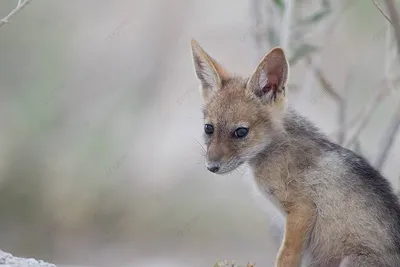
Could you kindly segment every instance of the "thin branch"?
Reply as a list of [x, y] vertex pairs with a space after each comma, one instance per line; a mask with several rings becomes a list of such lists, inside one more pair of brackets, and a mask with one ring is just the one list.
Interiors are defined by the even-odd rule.
[[[354, 126], [361, 118], [365, 112], [364, 110], [365, 108], [361, 111], [355, 116], [350, 120], [349, 121], [342, 123], [344, 124], [339, 125], [339, 129], [343, 128], [343, 127], [347, 129], [347, 130], [351, 130]], [[339, 131], [338, 131], [330, 133], [333, 135], [335, 135], [339, 133]]]
[[315, 81], [315, 73], [317, 68], [319, 68], [321, 61], [321, 55], [319, 54], [313, 58], [312, 57], [308, 57], [306, 58], [308, 62], [308, 67], [304, 76], [304, 81], [303, 79], [301, 91], [304, 95], [308, 95], [312, 90], [314, 87], [313, 85]]
[[[354, 126], [358, 125], [356, 132], [352, 135], [345, 145], [345, 146], [349, 146], [353, 144], [357, 139], [362, 130], [365, 128], [369, 121], [372, 114], [375, 110], [377, 105], [389, 94], [389, 90], [391, 87], [385, 85], [378, 93], [372, 101], [366, 105], [364, 107], [361, 111], [348, 122], [345, 123], [345, 125], [348, 129], [354, 128]], [[389, 41], [388, 38], [390, 38], [390, 25], [393, 25], [391, 19], [387, 19], [389, 26], [383, 28], [374, 38], [379, 35], [384, 30], [389, 28], [387, 35], [387, 42]], [[388, 55], [386, 55], [385, 74], [389, 73], [388, 72], [387, 68], [390, 68]], [[386, 84], [391, 84], [387, 82], [389, 78], [387, 75], [385, 78]], [[374, 4], [379, 8], [377, 9], [383, 10], [378, 6], [377, 6], [375, 1], [373, 0]]]
[[372, 0], [373, 3], [384, 17], [386, 18], [386, 20], [392, 24], [392, 23], [389, 17], [384, 13], [382, 9], [375, 0]]
[[381, 169], [386, 161], [391, 148], [396, 138], [398, 130], [399, 130], [400, 122], [400, 106], [398, 106], [398, 108], [395, 114], [392, 118], [388, 128], [384, 137], [382, 140], [382, 148], [378, 153], [377, 159], [375, 165], [375, 167], [379, 170]]
[[[322, 87], [327, 93], [338, 105], [338, 114], [337, 121], [338, 119], [339, 130], [337, 131], [338, 139], [339, 144], [341, 144], [345, 141], [345, 137], [347, 129], [346, 120], [347, 106], [348, 108], [347, 98], [340, 95], [330, 82], [328, 81], [320, 68], [315, 68], [315, 74]], [[350, 77], [348, 74], [346, 81], [345, 89], [347, 93], [348, 84]], [[310, 57], [307, 57], [307, 63], [312, 64]]]
[[390, 79], [390, 73], [392, 62], [391, 48], [392, 40], [392, 36], [390, 28], [390, 25], [388, 25], [389, 27], [389, 31], [388, 29], [386, 33], [385, 44], [385, 70], [384, 68], [385, 74], [385, 79]]
[[[311, 86], [314, 76], [318, 79], [323, 89], [327, 92], [329, 96], [333, 98], [338, 105], [338, 114], [337, 121], [338, 119], [339, 128], [337, 134], [338, 141], [341, 145], [344, 142], [346, 135], [347, 128], [346, 123], [347, 105], [348, 107], [347, 98], [340, 95], [339, 93], [325, 77], [319, 67], [321, 59], [321, 50], [320, 52], [312, 62], [310, 57], [306, 58], [309, 65], [309, 69], [307, 73], [306, 78], [304, 82], [304, 86]], [[336, 13], [330, 16], [331, 18], [328, 20], [327, 25], [325, 32], [323, 36], [323, 41], [321, 46], [323, 50], [324, 49], [329, 40], [333, 35], [333, 33], [340, 19], [344, 13], [355, 1], [347, 0], [340, 7]], [[348, 81], [346, 79], [346, 84]]]
[[390, 87], [384, 86], [378, 93], [372, 101], [364, 107], [362, 111], [356, 116], [358, 121], [360, 121], [359, 125], [354, 133], [345, 144], [344, 146], [347, 147], [351, 146], [358, 138], [361, 133], [368, 124], [373, 114], [378, 106], [388, 94], [389, 88]]
[[[357, 113], [353, 118], [346, 122], [342, 125], [339, 127], [346, 127], [348, 131], [349, 130], [353, 129], [356, 125], [358, 125], [362, 124], [364, 120], [374, 112], [374, 110], [369, 110], [372, 109], [379, 103], [384, 100], [384, 98], [388, 96], [391, 88], [386, 86], [381, 88], [376, 96]], [[335, 135], [339, 133], [338, 132], [332, 132], [331, 135]]]
[[394, 29], [395, 36], [397, 41], [397, 48], [399, 55], [400, 53], [400, 26], [399, 17], [396, 6], [395, 5], [393, 1], [394, 0], [385, 0], [386, 4], [390, 17], [391, 24], [393, 25]]
[[[334, 89], [333, 85], [328, 81], [321, 70], [322, 69], [316, 69], [315, 74], [317, 78], [322, 86], [322, 87], [328, 94], [338, 105], [338, 121], [339, 129], [337, 132], [339, 145], [343, 143], [345, 139], [345, 134], [347, 129], [346, 122], [346, 116], [348, 104], [347, 103], [347, 99], [339, 94], [336, 89]], [[346, 83], [347, 83], [350, 77], [348, 75], [347, 79]], [[344, 86], [347, 87], [347, 84]]]
[[281, 34], [280, 39], [280, 44], [282, 48], [284, 51], [288, 51], [289, 47], [290, 39], [290, 31], [291, 27], [292, 15], [294, 8], [294, 2], [296, 1], [290, 0], [285, 0], [284, 8], [284, 12], [282, 22]]
[[[321, 51], [313, 58], [313, 61], [311, 57], [307, 57], [309, 67], [307, 70], [303, 83], [302, 89], [301, 89], [304, 94], [306, 94], [313, 88], [313, 84], [315, 79], [317, 69], [319, 69], [322, 59], [321, 55], [322, 51]], [[328, 20], [326, 29], [323, 35], [323, 42], [320, 46], [323, 50], [328, 43], [329, 39], [333, 36], [334, 31], [341, 17], [341, 16], [348, 7], [351, 2], [348, 0], [344, 6], [334, 15], [330, 15], [330, 20]], [[307, 37], [303, 37], [301, 41], [307, 40]], [[314, 33], [311, 28], [310, 35]]]
[[[385, 132], [387, 133], [384, 137], [381, 142], [382, 144], [381, 149], [378, 153], [378, 155], [375, 166], [378, 170], [382, 168], [387, 158], [391, 148], [396, 138], [399, 129], [400, 123], [400, 104], [392, 118], [387, 130]], [[385, 1], [390, 17], [391, 24], [393, 25], [393, 29], [396, 39], [398, 58], [400, 60], [400, 24], [398, 12], [393, 0], [385, 0]]]
[[321, 83], [322, 87], [335, 101], [340, 102], [344, 99], [340, 96], [340, 95], [332, 85], [326, 78], [322, 72], [321, 69], [317, 68], [315, 72], [317, 78], [320, 83]]
[[19, 0], [18, 3], [17, 7], [12, 10], [8, 15], [1, 20], [0, 21], [0, 27], [9, 22], [10, 18], [14, 15], [16, 14], [24, 8], [31, 0], [25, 0], [22, 2]]
[[[363, 115], [358, 127], [354, 134], [353, 134], [345, 145], [347, 147], [353, 144], [358, 138], [363, 129], [367, 126], [372, 114], [376, 109], [380, 102], [388, 95], [389, 91], [393, 91], [391, 84], [389, 80], [388, 74], [390, 67], [389, 49], [390, 33], [390, 28], [387, 33], [386, 44], [385, 70], [385, 79], [387, 84], [381, 89], [373, 100], [373, 101], [369, 103], [363, 111]], [[376, 2], [375, 0], [372, 0], [374, 4], [382, 14], [386, 18], [389, 23], [393, 25], [396, 32], [396, 26], [389, 17], [385, 14], [381, 8]], [[381, 154], [378, 158], [377, 162], [380, 162], [377, 164], [383, 164], [379, 161], [383, 160], [379, 157], [385, 157], [382, 150]], [[390, 15], [397, 17], [397, 13], [394, 8], [394, 14], [392, 10]], [[398, 41], [398, 46], [400, 43]], [[392, 20], [395, 21], [396, 19]], [[400, 41], [400, 39], [397, 40]]]
[[[331, 16], [331, 20], [327, 22], [327, 26], [321, 28], [321, 31], [323, 31], [323, 43], [319, 46], [323, 49], [319, 52], [321, 53], [322, 51], [326, 46], [326, 44], [330, 43], [336, 29], [346, 10], [358, 1], [356, 0], [346, 0], [341, 6], [336, 14], [337, 15], [329, 15]], [[300, 40], [296, 40], [296, 41], [301, 42], [307, 42], [307, 39], [311, 36], [317, 33], [319, 33], [318, 31], [314, 31], [314, 27], [313, 29], [310, 29], [310, 32], [305, 34], [304, 35]]]
[[350, 88], [350, 84], [351, 76], [350, 72], [348, 72], [345, 83], [344, 90], [344, 95], [339, 103], [338, 118], [338, 123], [339, 127], [338, 134], [338, 142], [341, 146], [342, 145], [346, 138], [347, 129], [346, 124], [347, 119], [348, 101], [348, 95]]

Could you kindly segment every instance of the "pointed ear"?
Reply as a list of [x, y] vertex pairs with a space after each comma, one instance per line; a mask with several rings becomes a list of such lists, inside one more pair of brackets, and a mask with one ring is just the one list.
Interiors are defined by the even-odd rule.
[[191, 44], [193, 60], [196, 75], [199, 80], [201, 84], [201, 91], [203, 98], [204, 102], [208, 102], [214, 93], [221, 89], [222, 81], [227, 79], [229, 76], [228, 72], [214, 59], [207, 54], [199, 45], [196, 40], [192, 39]]
[[289, 65], [284, 52], [281, 48], [275, 47], [268, 52], [263, 58], [254, 72], [249, 79], [247, 84], [247, 88], [260, 98], [267, 103], [273, 103], [277, 101], [285, 98], [285, 88], [287, 84], [289, 73]]

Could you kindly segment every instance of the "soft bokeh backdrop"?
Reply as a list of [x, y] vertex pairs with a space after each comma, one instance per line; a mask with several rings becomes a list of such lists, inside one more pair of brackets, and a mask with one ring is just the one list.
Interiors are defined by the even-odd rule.
[[[252, 72], [259, 60], [269, 49], [256, 44], [254, 34], [261, 26], [255, 19], [254, 1], [210, 0], [197, 1], [191, 0], [114, 1], [96, 0], [77, 1], [34, 0], [0, 30], [0, 249], [25, 257], [33, 257], [59, 264], [94, 266], [212, 266], [217, 259], [233, 259], [239, 262], [256, 262], [258, 266], [272, 266], [279, 244], [280, 234], [275, 232], [274, 224], [281, 225], [282, 217], [273, 206], [258, 193], [246, 167], [226, 176], [216, 176], [205, 169], [202, 148], [202, 129], [201, 101], [192, 65], [189, 40], [194, 37], [208, 52], [233, 72], [246, 75]], [[371, 1], [356, 0], [342, 14], [320, 52], [320, 67], [331, 84], [349, 99], [348, 118], [352, 117], [366, 105], [381, 87], [384, 70], [385, 34], [387, 23]], [[289, 91], [289, 102], [334, 139], [338, 128], [337, 117], [338, 107], [315, 80], [309, 88], [302, 88], [309, 65], [303, 59], [292, 68]], [[398, 95], [394, 94], [381, 102], [359, 139], [365, 156], [373, 162], [381, 145], [380, 141], [397, 105]], [[393, 145], [382, 171], [398, 189], [400, 144], [397, 140]], [[6, 16], [16, 5], [16, 0], [1, 0], [0, 5], [0, 18]], [[302, 0], [295, 5], [305, 14], [320, 1]], [[313, 41], [321, 43], [323, 34], [316, 34]]]

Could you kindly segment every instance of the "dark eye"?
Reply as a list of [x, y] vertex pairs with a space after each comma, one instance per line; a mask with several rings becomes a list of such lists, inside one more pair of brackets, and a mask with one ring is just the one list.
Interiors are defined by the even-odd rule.
[[245, 137], [248, 133], [248, 128], [242, 127], [238, 128], [234, 131], [234, 133], [235, 137], [240, 138], [241, 138]]
[[206, 134], [210, 135], [212, 134], [214, 130], [213, 126], [209, 124], [205, 124], [204, 126], [204, 130]]

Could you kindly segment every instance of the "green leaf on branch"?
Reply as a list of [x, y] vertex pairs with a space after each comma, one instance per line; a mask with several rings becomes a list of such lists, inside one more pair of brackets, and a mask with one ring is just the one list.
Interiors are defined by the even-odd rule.
[[285, 7], [284, 4], [284, 0], [274, 0], [275, 5], [279, 7], [278, 8], [282, 11], [283, 11]]

